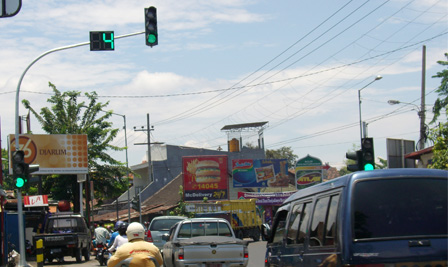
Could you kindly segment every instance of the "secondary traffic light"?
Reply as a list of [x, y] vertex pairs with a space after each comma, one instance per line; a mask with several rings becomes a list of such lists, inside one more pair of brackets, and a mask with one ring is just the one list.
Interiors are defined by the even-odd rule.
[[375, 169], [375, 162], [374, 151], [373, 138], [362, 138], [362, 151], [363, 167], [362, 169], [366, 171], [373, 170]]
[[356, 163], [352, 164], [347, 165], [347, 170], [354, 172], [356, 171], [363, 170], [363, 165], [362, 150], [359, 150], [355, 151], [351, 151], [346, 153], [346, 158], [349, 159], [356, 161], [354, 162]]
[[114, 31], [90, 31], [90, 50], [93, 51], [101, 51], [114, 50]]
[[26, 185], [27, 181], [27, 171], [29, 166], [25, 162], [24, 160], [25, 156], [24, 151], [20, 150], [16, 151], [14, 151], [12, 157], [12, 164], [13, 172], [14, 184], [16, 188], [20, 189], [24, 187]]
[[158, 44], [157, 22], [157, 11], [155, 7], [151, 6], [152, 7], [146, 8], [144, 9], [145, 15], [145, 39], [146, 45], [153, 47], [154, 46]]

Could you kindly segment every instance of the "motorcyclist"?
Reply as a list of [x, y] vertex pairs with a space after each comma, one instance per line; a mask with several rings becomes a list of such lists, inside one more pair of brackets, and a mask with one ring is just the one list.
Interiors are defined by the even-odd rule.
[[124, 222], [118, 226], [118, 229], [119, 235], [115, 238], [113, 243], [109, 250], [110, 252], [114, 252], [115, 251], [122, 245], [126, 243], [128, 243], [128, 238], [126, 234], [126, 231], [128, 227], [128, 223]]
[[108, 247], [111, 247], [113, 244], [116, 237], [120, 235], [118, 230], [120, 225], [124, 222], [122, 221], [117, 221], [114, 226], [114, 230], [116, 231], [112, 233], [108, 244]]
[[128, 243], [124, 244], [117, 249], [115, 254], [109, 259], [107, 266], [110, 267], [117, 267], [122, 266], [123, 262], [130, 261], [128, 267], [153, 267], [154, 264], [150, 257], [154, 258], [160, 267], [163, 263], [163, 259], [159, 250], [156, 246], [151, 243], [144, 241], [145, 231], [143, 225], [137, 222], [132, 222], [128, 227], [126, 232], [128, 239]]

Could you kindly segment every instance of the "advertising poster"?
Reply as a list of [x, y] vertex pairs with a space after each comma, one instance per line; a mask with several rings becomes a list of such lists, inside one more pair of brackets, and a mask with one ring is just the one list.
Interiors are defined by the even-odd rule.
[[275, 206], [279, 206], [289, 197], [293, 194], [297, 192], [295, 191], [290, 191], [286, 192], [238, 192], [238, 199], [250, 199], [255, 198], [256, 200], [256, 205], [260, 205], [261, 206], [266, 205]]
[[[29, 164], [39, 164], [39, 171], [32, 173], [37, 175], [42, 174], [88, 174], [88, 152], [87, 135], [83, 134], [52, 134], [48, 135], [32, 134], [23, 134], [19, 136], [19, 148], [24, 151], [25, 157], [25, 162]], [[9, 135], [9, 147], [11, 152], [15, 151], [15, 135]]]
[[295, 167], [296, 187], [298, 189], [302, 189], [322, 182], [322, 178], [323, 170], [322, 161], [319, 159], [308, 155], [308, 156], [298, 160]]
[[206, 197], [210, 200], [226, 200], [229, 198], [228, 191], [227, 156], [196, 156], [192, 157], [182, 157], [183, 168], [184, 201], [202, 201]]
[[289, 182], [287, 160], [285, 159], [238, 159], [236, 160], [232, 160], [232, 166], [233, 184], [234, 188], [263, 187], [281, 187], [288, 186]]

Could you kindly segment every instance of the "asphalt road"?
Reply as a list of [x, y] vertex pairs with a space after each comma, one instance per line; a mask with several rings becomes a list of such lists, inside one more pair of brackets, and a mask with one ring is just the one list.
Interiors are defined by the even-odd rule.
[[[260, 241], [258, 242], [253, 242], [249, 243], [249, 262], [247, 267], [260, 267], [264, 266], [265, 255], [266, 247], [266, 241]], [[100, 267], [99, 263], [94, 256], [91, 256], [90, 261], [86, 262], [84, 261], [80, 263], [76, 263], [75, 258], [69, 257], [65, 257], [63, 262], [58, 262], [55, 260], [51, 263], [45, 262], [45, 266], [61, 267], [68, 266], [92, 267]], [[37, 267], [37, 264], [34, 258], [27, 261], [27, 264], [33, 267]]]

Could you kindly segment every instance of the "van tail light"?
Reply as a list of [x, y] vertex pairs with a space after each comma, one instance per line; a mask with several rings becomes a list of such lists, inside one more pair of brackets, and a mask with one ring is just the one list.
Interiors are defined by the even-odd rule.
[[247, 247], [244, 247], [244, 258], [249, 258], [249, 254], [248, 249]]
[[147, 235], [147, 240], [145, 241], [150, 242], [152, 243], [153, 241], [151, 233], [151, 232], [148, 228]]
[[184, 249], [182, 248], [180, 248], [178, 254], [178, 259], [180, 260], [184, 260]]

